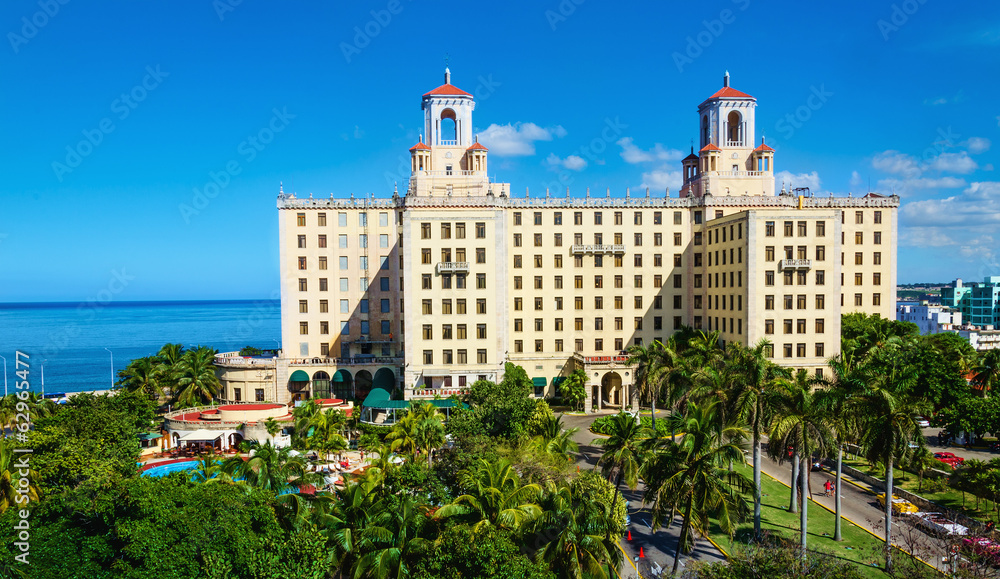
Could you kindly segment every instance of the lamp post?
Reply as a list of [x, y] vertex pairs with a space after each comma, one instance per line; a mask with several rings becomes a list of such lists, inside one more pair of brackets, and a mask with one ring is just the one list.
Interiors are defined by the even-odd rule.
[[0, 356], [3, 360], [4, 366], [4, 380], [5, 394], [5, 398], [8, 394], [7, 377], [7, 362], [5, 357], [1, 356]]
[[109, 348], [105, 347], [104, 349], [109, 352], [110, 356], [111, 366], [110, 365], [111, 373], [111, 389], [114, 389], [114, 367], [113, 352]]

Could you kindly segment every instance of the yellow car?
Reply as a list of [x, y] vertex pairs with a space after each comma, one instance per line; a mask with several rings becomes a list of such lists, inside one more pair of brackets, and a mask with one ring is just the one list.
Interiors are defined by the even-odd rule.
[[[920, 510], [910, 502], [893, 495], [892, 500], [893, 505], [892, 508], [894, 513], [899, 514], [909, 514], [916, 513]], [[879, 504], [883, 507], [885, 506], [885, 492], [877, 495]]]

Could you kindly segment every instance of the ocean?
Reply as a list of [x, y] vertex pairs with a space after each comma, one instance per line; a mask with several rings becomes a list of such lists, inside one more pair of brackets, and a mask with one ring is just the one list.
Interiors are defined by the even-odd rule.
[[155, 354], [165, 343], [182, 343], [185, 347], [210, 346], [222, 352], [235, 350], [251, 345], [264, 349], [280, 345], [280, 301], [263, 299], [250, 301], [205, 301], [74, 303], [0, 303], [0, 354], [7, 359], [8, 390], [14, 392], [15, 351], [27, 352], [31, 366], [31, 390], [42, 391], [41, 371], [44, 364], [44, 386], [46, 393], [111, 389], [112, 379], [112, 356], [115, 377], [132, 359]]

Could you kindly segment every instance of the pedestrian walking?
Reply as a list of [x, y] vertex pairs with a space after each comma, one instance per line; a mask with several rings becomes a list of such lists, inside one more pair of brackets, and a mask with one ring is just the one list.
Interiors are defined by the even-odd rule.
[[831, 496], [831, 489], [832, 485], [830, 481], [828, 480], [827, 480], [824, 485], [825, 491], [825, 496]]

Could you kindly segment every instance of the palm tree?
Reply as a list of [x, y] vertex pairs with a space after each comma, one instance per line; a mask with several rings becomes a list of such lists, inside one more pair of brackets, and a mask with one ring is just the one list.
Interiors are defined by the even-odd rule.
[[177, 393], [177, 372], [184, 354], [186, 353], [182, 344], [168, 344], [163, 345], [155, 357], [159, 370], [161, 385], [166, 393], [167, 391], [171, 397], [175, 397]]
[[663, 357], [659, 351], [663, 343], [659, 340], [654, 340], [648, 347], [641, 344], [635, 344], [629, 347], [626, 351], [628, 355], [627, 364], [635, 366], [634, 375], [635, 386], [640, 399], [649, 399], [651, 424], [654, 434], [656, 433], [656, 400], [660, 393], [660, 364]]
[[683, 521], [677, 550], [675, 554], [672, 574], [677, 575], [681, 550], [689, 551], [693, 546], [692, 529], [705, 536], [708, 531], [709, 517], [714, 516], [722, 530], [731, 536], [749, 509], [741, 494], [752, 489], [752, 482], [739, 472], [729, 470], [724, 466], [730, 461], [745, 463], [744, 455], [737, 442], [747, 434], [744, 428], [730, 425], [720, 428], [716, 413], [716, 401], [701, 406], [689, 401], [686, 416], [672, 416], [676, 428], [684, 433], [679, 443], [666, 441], [644, 465], [642, 473], [647, 485], [644, 499], [652, 504], [653, 526], [658, 527], [668, 517], [680, 510]]
[[289, 447], [278, 449], [269, 441], [255, 447], [253, 455], [246, 460], [240, 455], [229, 458], [223, 463], [222, 471], [230, 476], [244, 480], [249, 486], [269, 490], [277, 494], [291, 489], [296, 485], [314, 482], [319, 477], [308, 472], [305, 460], [300, 456], [293, 456]]
[[536, 502], [542, 489], [536, 484], [523, 484], [509, 462], [505, 460], [490, 462], [481, 458], [474, 468], [462, 471], [459, 476], [459, 484], [466, 489], [466, 493], [458, 497], [449, 504], [442, 506], [435, 514], [435, 518], [447, 518], [459, 515], [474, 523], [472, 528], [477, 531], [486, 526], [492, 526], [513, 531], [517, 531], [525, 524], [539, 517], [543, 512]]
[[153, 399], [159, 398], [163, 393], [163, 388], [160, 382], [162, 368], [154, 357], [144, 357], [132, 360], [127, 367], [118, 373], [119, 379], [116, 385], [130, 392], [141, 392]]
[[283, 429], [283, 425], [276, 420], [272, 417], [268, 417], [264, 422], [264, 426], [269, 435], [273, 438], [279, 432]]
[[586, 385], [588, 381], [587, 372], [581, 369], [575, 369], [559, 386], [559, 390], [563, 400], [570, 403], [575, 410], [586, 400]]
[[611, 530], [614, 525], [612, 515], [614, 511], [605, 504], [590, 500], [571, 486], [564, 484], [560, 486], [551, 485], [544, 499], [545, 509], [543, 515], [536, 520], [535, 531], [538, 538], [544, 541], [535, 556], [537, 561], [546, 563], [551, 570], [559, 572], [562, 577], [575, 579], [586, 577], [607, 579], [606, 564], [616, 568], [622, 563], [622, 553], [617, 546], [617, 537], [611, 541]]
[[366, 535], [371, 534], [372, 520], [379, 514], [378, 503], [374, 490], [374, 484], [363, 481], [356, 483], [349, 483], [335, 491], [337, 500], [334, 502], [333, 511], [323, 522], [342, 574], [346, 574], [355, 564], [360, 555], [360, 546], [366, 542]]
[[372, 520], [372, 524], [362, 536], [358, 546], [364, 553], [357, 561], [352, 575], [354, 579], [369, 577], [379, 579], [398, 579], [409, 577], [407, 561], [411, 552], [432, 547], [433, 543], [418, 536], [420, 530], [427, 519], [424, 515], [424, 509], [416, 505], [411, 497], [405, 496], [390, 508], [376, 508], [377, 514]]
[[909, 458], [908, 464], [910, 469], [918, 474], [918, 493], [922, 491], [922, 481], [926, 472], [937, 467], [941, 464], [934, 456], [932, 452], [924, 446], [920, 446], [916, 449], [914, 449]]
[[[892, 508], [893, 476], [894, 467], [908, 449], [909, 441], [920, 440], [921, 432], [913, 417], [925, 413], [928, 405], [895, 393], [899, 391], [906, 392], [915, 379], [915, 368], [902, 363], [901, 358], [890, 351], [873, 352], [880, 369], [873, 382], [867, 385], [864, 391], [851, 400], [852, 409], [862, 422], [859, 444], [866, 458], [873, 463], [884, 465], [886, 474], [885, 492], [887, 499], [885, 503], [885, 571], [890, 574], [893, 568], [891, 545]], [[887, 349], [883, 345], [880, 350]]]
[[29, 468], [27, 474], [28, 488], [21, 487], [19, 483], [22, 478], [23, 470], [17, 466], [17, 457], [12, 439], [3, 439], [0, 443], [0, 514], [19, 505], [33, 504], [39, 500], [39, 490], [34, 481], [38, 480], [39, 476], [37, 472]]
[[754, 504], [754, 537], [758, 540], [761, 536], [761, 436], [769, 420], [774, 386], [779, 379], [787, 377], [789, 371], [771, 362], [772, 344], [766, 340], [761, 340], [752, 347], [745, 347], [738, 345], [732, 349], [733, 355], [731, 361], [736, 378], [734, 382], [735, 389], [728, 397], [732, 414], [749, 426], [752, 437]]
[[578, 445], [571, 437], [580, 429], [574, 428], [568, 430], [563, 427], [562, 416], [548, 415], [542, 425], [541, 432], [532, 439], [530, 445], [542, 453], [555, 457], [561, 461], [568, 463], [572, 461], [572, 454], [578, 452]]
[[820, 402], [820, 398], [813, 393], [813, 387], [817, 382], [815, 378], [810, 378], [805, 370], [801, 369], [796, 373], [794, 381], [783, 381], [778, 388], [778, 393], [775, 398], [774, 419], [769, 438], [773, 441], [781, 441], [783, 447], [791, 443], [801, 457], [800, 489], [801, 497], [800, 528], [801, 559], [805, 560], [807, 555], [807, 515], [809, 494], [808, 481], [812, 454], [814, 450], [822, 456], [827, 454], [834, 444], [834, 433], [826, 409]]
[[[609, 427], [609, 437], [595, 439], [593, 443], [603, 448], [604, 452], [598, 462], [602, 469], [602, 474], [615, 485], [616, 492], [623, 482], [633, 491], [637, 486], [640, 468], [644, 461], [645, 451], [643, 447], [650, 438], [654, 438], [649, 430], [641, 426], [640, 421], [625, 412], [612, 416]], [[618, 497], [621, 493], [617, 491], [612, 506], [612, 513], [617, 505]]]
[[214, 361], [215, 351], [210, 348], [200, 347], [184, 353], [176, 371], [176, 402], [181, 406], [196, 406], [200, 404], [210, 403], [217, 395], [221, 385], [215, 372]]
[[984, 396], [988, 390], [996, 391], [1000, 386], [1000, 350], [994, 349], [986, 352], [973, 370], [974, 376], [972, 382], [982, 388]]

